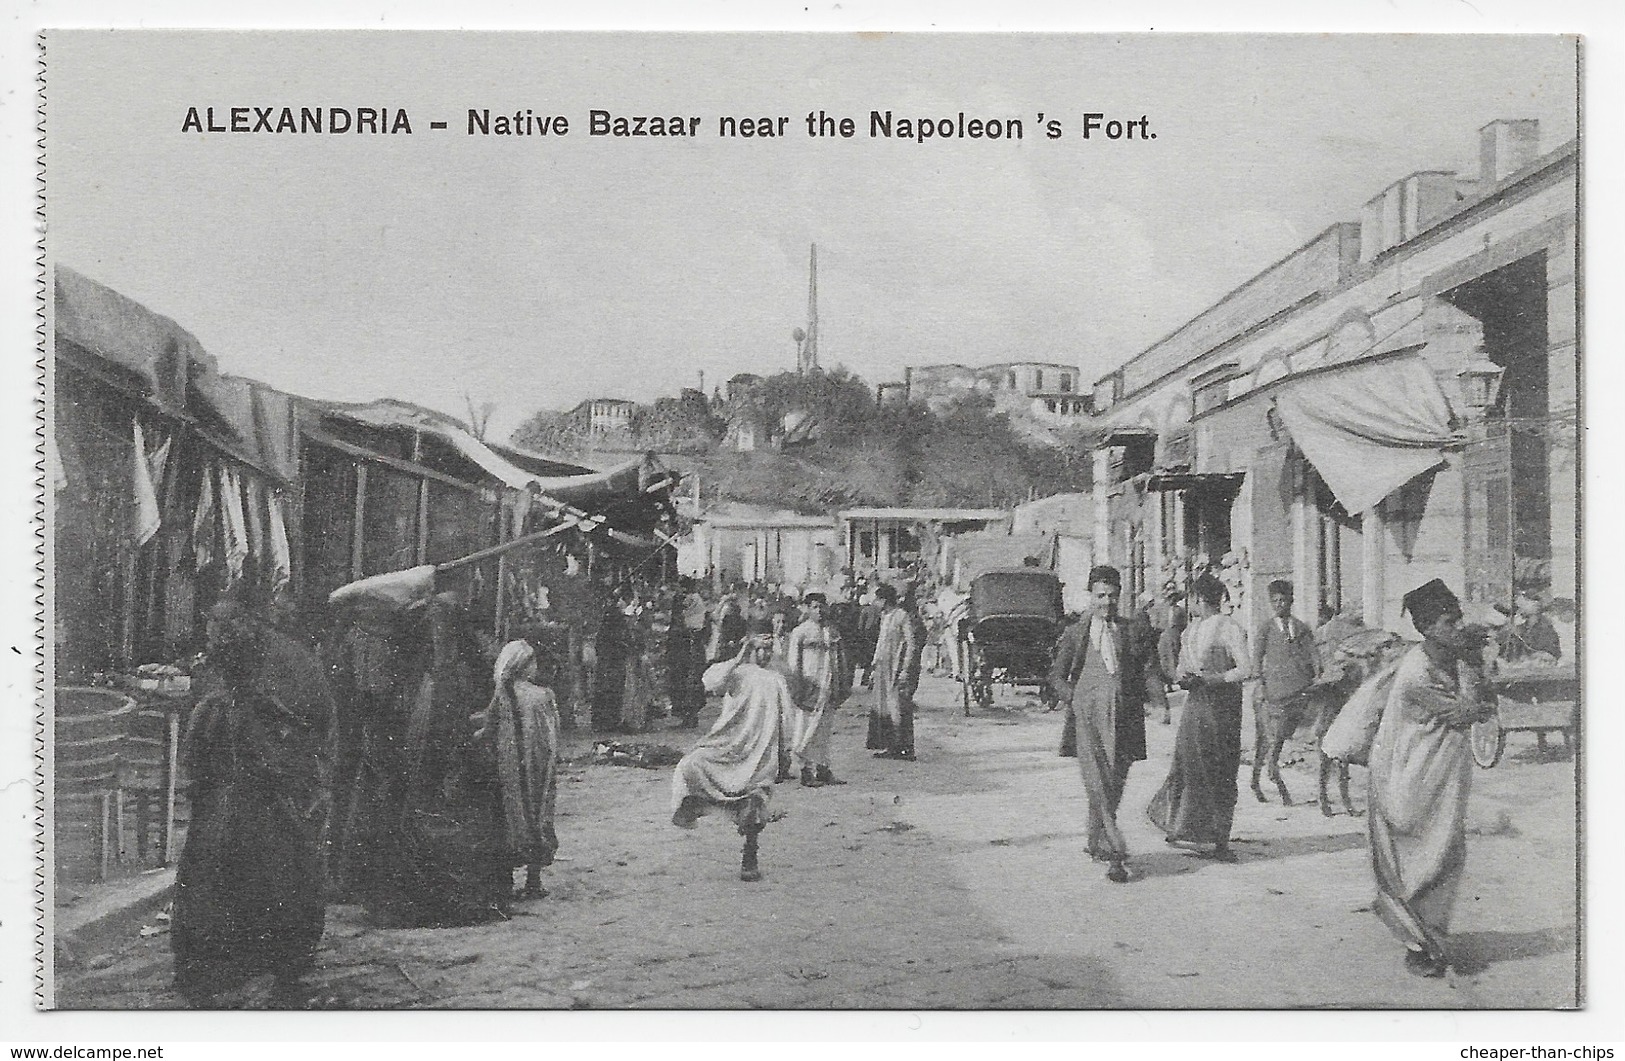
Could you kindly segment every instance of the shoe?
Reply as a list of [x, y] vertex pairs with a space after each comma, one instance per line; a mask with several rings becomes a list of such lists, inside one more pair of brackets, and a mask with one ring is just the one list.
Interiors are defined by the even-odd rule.
[[1125, 883], [1129, 881], [1129, 874], [1123, 861], [1113, 861], [1110, 866], [1105, 877], [1110, 881], [1116, 883]]
[[845, 785], [847, 782], [837, 779], [828, 767], [818, 767], [815, 771], [815, 780], [822, 785]]
[[758, 868], [751, 867], [742, 869], [740, 875], [740, 880], [744, 882], [759, 882], [763, 878], [761, 873]]
[[1239, 861], [1238, 856], [1229, 847], [1218, 847], [1208, 851], [1196, 852], [1197, 857], [1210, 861], [1231, 864]]
[[1447, 964], [1444, 959], [1431, 956], [1425, 951], [1412, 950], [1408, 948], [1405, 957], [1405, 967], [1407, 972], [1423, 978], [1441, 978], [1447, 973]]

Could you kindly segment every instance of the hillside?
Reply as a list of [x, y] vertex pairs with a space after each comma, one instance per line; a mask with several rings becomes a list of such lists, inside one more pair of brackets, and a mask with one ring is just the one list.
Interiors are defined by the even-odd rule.
[[[1088, 438], [1079, 433], [1050, 444], [1019, 432], [989, 399], [973, 395], [936, 413], [919, 404], [878, 403], [862, 379], [839, 369], [802, 376], [788, 373], [755, 381], [728, 399], [689, 393], [635, 409], [629, 430], [610, 440], [593, 434], [577, 415], [543, 411], [532, 416], [512, 436], [515, 444], [550, 452], [579, 455], [600, 444], [678, 453], [700, 478], [705, 497], [813, 512], [858, 505], [1006, 506], [1040, 496], [1089, 488]], [[743, 452], [737, 447], [742, 432], [754, 435], [755, 449]]]

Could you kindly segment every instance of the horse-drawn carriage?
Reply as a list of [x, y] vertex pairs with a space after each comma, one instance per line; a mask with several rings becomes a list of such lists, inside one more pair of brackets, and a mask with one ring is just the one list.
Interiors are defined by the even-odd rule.
[[1057, 703], [1048, 681], [1055, 645], [1065, 626], [1061, 583], [1054, 574], [1034, 567], [984, 572], [971, 583], [968, 612], [960, 624], [959, 647], [962, 664], [960, 668], [965, 714], [969, 714], [973, 704], [986, 708], [993, 706], [995, 685], [1038, 688], [1044, 705], [1053, 710]]

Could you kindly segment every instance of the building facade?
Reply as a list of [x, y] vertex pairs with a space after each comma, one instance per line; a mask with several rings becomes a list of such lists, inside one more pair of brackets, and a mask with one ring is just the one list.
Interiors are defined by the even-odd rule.
[[1516, 584], [1554, 598], [1575, 598], [1578, 585], [1577, 143], [1542, 154], [1534, 121], [1496, 121], [1480, 130], [1480, 167], [1474, 175], [1422, 172], [1398, 179], [1367, 202], [1359, 220], [1335, 224], [1094, 384], [1094, 423], [1105, 443], [1094, 453], [1096, 552], [1125, 570], [1134, 593], [1176, 586], [1205, 566], [1228, 581], [1236, 607], [1250, 622], [1262, 618], [1266, 582], [1285, 577], [1296, 583], [1298, 614], [1312, 622], [1331, 611], [1357, 614], [1370, 624], [1409, 631], [1399, 612], [1402, 594], [1433, 577], [1443, 578], [1473, 606], [1506, 605]]

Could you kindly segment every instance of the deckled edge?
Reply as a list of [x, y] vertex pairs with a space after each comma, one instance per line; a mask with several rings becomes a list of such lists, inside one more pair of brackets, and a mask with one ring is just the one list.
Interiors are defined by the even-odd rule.
[[42, 31], [36, 35], [36, 253], [35, 464], [35, 495], [34, 499], [35, 545], [34, 613], [36, 637], [34, 671], [36, 700], [34, 746], [35, 768], [34, 816], [35, 876], [35, 1004], [38, 1009], [52, 1009], [54, 994], [54, 967], [49, 918], [53, 876], [48, 865], [49, 843], [46, 794], [48, 781], [46, 696], [47, 650], [44, 625], [47, 611], [46, 527], [47, 363], [47, 298], [45, 121], [46, 117], [46, 35]]

